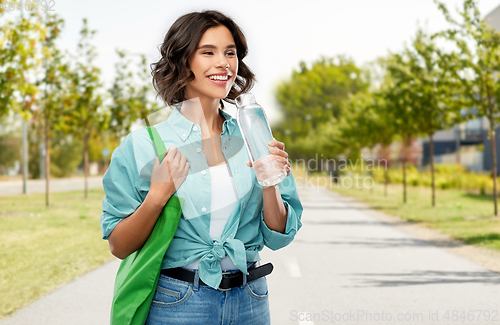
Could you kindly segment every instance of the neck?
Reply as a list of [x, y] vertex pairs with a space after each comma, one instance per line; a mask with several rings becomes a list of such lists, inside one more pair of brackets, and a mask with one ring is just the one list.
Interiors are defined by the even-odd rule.
[[222, 125], [224, 121], [224, 117], [219, 114], [219, 107], [220, 103], [218, 99], [202, 97], [197, 97], [184, 101], [181, 110], [181, 114], [189, 120], [201, 127], [202, 138], [210, 137], [212, 135], [219, 135], [222, 131]]

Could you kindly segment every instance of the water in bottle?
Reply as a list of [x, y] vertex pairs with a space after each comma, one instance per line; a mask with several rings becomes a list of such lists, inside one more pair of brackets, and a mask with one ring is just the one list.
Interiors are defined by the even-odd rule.
[[256, 102], [255, 97], [250, 93], [240, 95], [236, 99], [237, 112], [236, 114], [237, 120], [257, 178], [257, 180], [261, 186], [272, 186], [277, 184], [283, 180], [286, 176], [286, 171], [283, 165], [276, 160], [275, 156], [268, 151], [271, 147], [267, 144], [274, 139], [263, 108]]

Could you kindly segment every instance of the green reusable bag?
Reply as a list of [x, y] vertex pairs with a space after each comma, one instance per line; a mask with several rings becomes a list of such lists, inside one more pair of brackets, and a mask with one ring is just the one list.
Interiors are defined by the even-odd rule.
[[[146, 321], [160, 275], [162, 261], [165, 253], [174, 236], [180, 220], [184, 199], [180, 198], [176, 196], [172, 196], [163, 209], [150, 236], [142, 248], [125, 258], [121, 263], [116, 276], [111, 312], [111, 325], [143, 325]], [[164, 158], [166, 151], [164, 144], [157, 131], [154, 127], [147, 127], [150, 136], [153, 141], [160, 163]]]

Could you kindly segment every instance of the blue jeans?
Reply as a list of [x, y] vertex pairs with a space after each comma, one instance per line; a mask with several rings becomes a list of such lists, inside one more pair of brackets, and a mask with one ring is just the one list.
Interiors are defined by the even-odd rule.
[[241, 325], [252, 324], [263, 325], [270, 324], [270, 317], [267, 282], [265, 276], [241, 286], [233, 288], [227, 291], [220, 291], [207, 286], [182, 281], [164, 275], [160, 275], [157, 289], [154, 296], [147, 320], [146, 325], [174, 324], [205, 325], [219, 324], [224, 325], [234, 324]]

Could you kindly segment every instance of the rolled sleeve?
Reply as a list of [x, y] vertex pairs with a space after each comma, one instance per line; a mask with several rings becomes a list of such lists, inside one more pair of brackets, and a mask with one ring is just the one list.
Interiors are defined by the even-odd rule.
[[302, 227], [301, 218], [303, 208], [298, 195], [295, 182], [292, 173], [287, 178], [280, 183], [278, 185], [283, 202], [287, 210], [287, 219], [284, 233], [282, 233], [269, 229], [263, 218], [263, 208], [260, 213], [260, 221], [261, 219], [260, 227], [264, 240], [264, 245], [273, 250], [277, 250], [286, 246], [292, 242], [297, 232]]
[[127, 156], [133, 157], [134, 153], [130, 138], [126, 138], [122, 144], [113, 151], [110, 164], [102, 180], [105, 196], [102, 202], [102, 213], [100, 220], [102, 235], [102, 239], [108, 239], [109, 235], [120, 221], [133, 213], [142, 203], [142, 199], [137, 190], [136, 185], [138, 174], [135, 165], [131, 164]]

